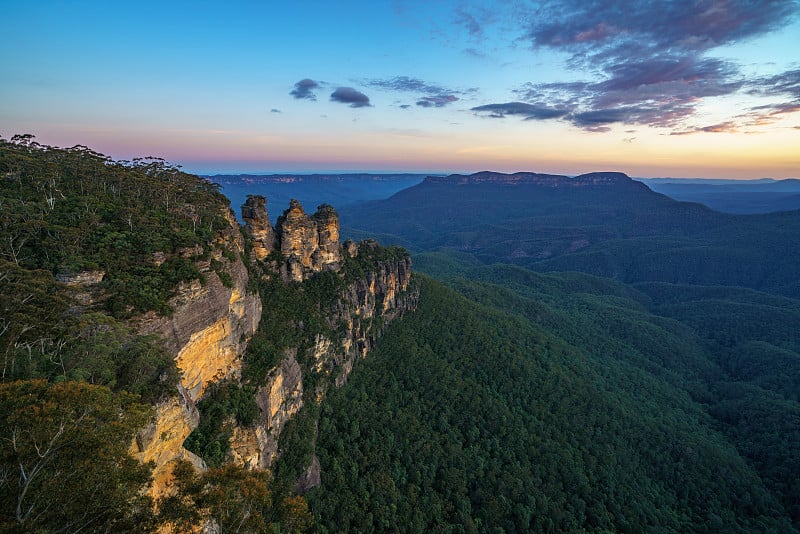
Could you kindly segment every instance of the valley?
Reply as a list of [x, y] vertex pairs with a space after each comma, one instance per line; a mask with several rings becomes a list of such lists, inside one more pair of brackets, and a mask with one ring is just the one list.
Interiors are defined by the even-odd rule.
[[[12, 475], [0, 482], [2, 529], [49, 530], [76, 521], [89, 483], [106, 498], [86, 511], [95, 530], [180, 531], [209, 527], [305, 531], [624, 532], [796, 532], [800, 524], [797, 452], [800, 448], [800, 356], [798, 282], [798, 211], [738, 216], [671, 199], [620, 173], [591, 173], [575, 177], [527, 173], [436, 176], [366, 198], [345, 182], [339, 197], [353, 200], [338, 209], [322, 201], [312, 213], [296, 199], [276, 218], [258, 187], [241, 201], [241, 225], [216, 185], [159, 161], [113, 162], [93, 151], [59, 149], [20, 139], [0, 144], [3, 213], [0, 305], [4, 364], [0, 390], [3, 468]], [[36, 467], [43, 439], [59, 445], [45, 456], [52, 467]], [[83, 465], [66, 478], [58, 466]], [[314, 192], [314, 179], [297, 191]], [[37, 508], [48, 499], [58, 507]]]

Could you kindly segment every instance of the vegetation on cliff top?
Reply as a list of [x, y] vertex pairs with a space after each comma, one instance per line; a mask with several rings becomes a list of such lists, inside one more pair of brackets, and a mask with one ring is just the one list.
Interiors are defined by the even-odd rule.
[[152, 404], [175, 392], [178, 375], [175, 363], [156, 336], [139, 335], [126, 320], [143, 312], [172, 313], [167, 303], [181, 282], [203, 278], [196, 263], [208, 258], [214, 240], [231, 225], [226, 218], [227, 202], [214, 185], [155, 159], [116, 162], [83, 146], [66, 149], [40, 145], [29, 136], [16, 136], [9, 141], [0, 139], [0, 531], [82, 531], [148, 532], [163, 519], [154, 515], [153, 502], [140, 491], [148, 485], [151, 467], [137, 462], [128, 454], [136, 432], [152, 417]]

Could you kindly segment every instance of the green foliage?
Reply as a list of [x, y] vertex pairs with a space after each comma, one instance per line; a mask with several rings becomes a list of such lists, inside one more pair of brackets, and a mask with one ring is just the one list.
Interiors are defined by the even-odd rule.
[[[219, 217], [226, 203], [216, 186], [156, 159], [141, 159], [116, 162], [83, 146], [64, 149], [40, 145], [27, 138], [16, 138], [11, 141], [0, 140], [0, 214], [0, 257], [26, 269], [44, 269], [56, 273], [75, 273], [86, 270], [100, 270], [106, 273], [99, 287], [108, 292], [107, 308], [116, 318], [125, 318], [134, 313], [150, 310], [169, 313], [167, 302], [179, 282], [200, 278], [194, 263], [178, 254], [181, 249], [204, 244], [212, 238], [215, 228], [219, 230], [228, 224]], [[167, 261], [160, 265], [153, 259], [156, 253], [166, 254]]]
[[107, 388], [79, 382], [52, 384], [39, 380], [0, 384], [0, 474], [0, 530], [24, 532], [148, 532], [154, 530], [151, 501], [140, 492], [148, 482], [150, 469], [129, 456], [128, 452], [136, 430], [145, 424], [152, 410], [136, 402], [135, 397], [124, 393], [115, 395]]
[[279, 438], [279, 447], [280, 455], [274, 467], [276, 492], [281, 495], [289, 495], [293, 493], [295, 484], [303, 472], [312, 462], [316, 444], [316, 427], [319, 416], [319, 406], [310, 398], [300, 411], [300, 412], [287, 422]]
[[255, 392], [253, 388], [231, 381], [224, 381], [211, 384], [197, 407], [201, 414], [200, 423], [184, 443], [184, 447], [203, 458], [210, 467], [220, 467], [225, 464], [230, 447], [231, 426], [234, 421], [245, 426], [253, 425], [260, 413], [254, 397]]
[[[772, 496], [754, 470], [716, 428], [720, 425], [686, 392], [720, 369], [704, 360], [700, 340], [680, 324], [648, 315], [644, 305], [648, 298], [620, 284], [572, 275], [563, 278], [530, 274], [531, 292], [542, 296], [538, 301], [501, 287], [458, 281], [458, 289], [487, 304], [479, 305], [425, 279], [418, 312], [388, 330], [377, 350], [353, 372], [347, 386], [331, 394], [320, 415], [318, 452], [324, 474], [322, 487], [309, 493], [309, 501], [323, 528], [333, 531], [389, 530], [399, 524], [409, 531], [451, 530], [668, 532], [721, 531], [793, 531], [781, 504]], [[563, 291], [571, 285], [580, 292]]]
[[295, 533], [308, 532], [313, 520], [303, 496], [297, 496], [276, 500], [270, 488], [271, 481], [267, 472], [249, 471], [239, 466], [229, 465], [219, 468], [213, 468], [201, 474], [197, 474], [189, 462], [178, 462], [175, 471], [175, 494], [164, 497], [159, 503], [160, 520], [178, 531], [191, 531], [199, 524], [209, 521], [215, 522], [221, 532], [259, 533], [268, 532], [282, 532]]

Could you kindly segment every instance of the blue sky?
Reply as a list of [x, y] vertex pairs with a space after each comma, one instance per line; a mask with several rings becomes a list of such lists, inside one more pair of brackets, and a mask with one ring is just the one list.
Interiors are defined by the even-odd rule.
[[66, 147], [81, 143], [114, 157], [161, 156], [194, 172], [357, 170], [426, 171], [529, 170], [573, 174], [593, 170], [620, 170], [636, 176], [800, 177], [800, 8], [797, 1], [685, 0], [670, 2], [553, 1], [521, 2], [402, 1], [388, 2], [15, 2], [4, 7], [0, 25], [6, 49], [0, 58], [0, 136], [31, 132], [42, 142]]

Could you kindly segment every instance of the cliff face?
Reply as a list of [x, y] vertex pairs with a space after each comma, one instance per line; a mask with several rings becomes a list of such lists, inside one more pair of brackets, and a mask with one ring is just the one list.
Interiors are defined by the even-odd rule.
[[[251, 265], [242, 263], [245, 241], [231, 212], [224, 213], [227, 225], [211, 244], [210, 258], [201, 249], [184, 252], [187, 257], [194, 257], [204, 279], [182, 285], [170, 304], [174, 311], [168, 318], [152, 312], [140, 317], [136, 325], [138, 332], [159, 334], [182, 374], [176, 395], [157, 406], [155, 419], [138, 434], [131, 450], [140, 461], [156, 463], [151, 491], [155, 497], [170, 492], [172, 467], [177, 460], [188, 460], [199, 469], [206, 468], [202, 459], [183, 447], [185, 440], [199, 424], [203, 413], [196, 408], [212, 384], [225, 380], [254, 392], [257, 417], [248, 425], [236, 424], [232, 417], [225, 423], [230, 435], [228, 460], [253, 469], [269, 469], [280, 454], [279, 438], [286, 424], [307, 404], [322, 402], [328, 387], [344, 385], [356, 361], [373, 347], [385, 325], [416, 306], [417, 293], [410, 287], [411, 268], [409, 256], [403, 251], [383, 249], [373, 241], [339, 244], [339, 218], [331, 206], [323, 205], [310, 217], [296, 200], [291, 203], [273, 231], [268, 218], [265, 198], [252, 196], [242, 207], [245, 231], [252, 244]], [[270, 296], [256, 294], [252, 277], [259, 277], [302, 292], [313, 276], [327, 271], [327, 282], [336, 285], [315, 310], [319, 331], [307, 332], [303, 317], [294, 324], [296, 344], [284, 348], [282, 355], [258, 384], [242, 377], [247, 342], [257, 331], [262, 314], [262, 297], [268, 306]], [[312, 463], [301, 487], [309, 488], [319, 481], [319, 472]]]
[[[172, 316], [164, 317], [151, 312], [140, 319], [137, 326], [140, 332], [146, 334], [155, 333], [161, 336], [168, 351], [175, 357], [181, 376], [177, 395], [157, 407], [155, 420], [137, 436], [132, 452], [142, 461], [154, 461], [156, 465], [152, 493], [157, 496], [164, 493], [173, 461], [186, 458], [199, 466], [203, 462], [183, 447], [183, 442], [197, 425], [199, 417], [195, 405], [211, 382], [235, 376], [239, 373], [246, 344], [257, 328], [261, 315], [261, 302], [258, 295], [248, 291], [249, 272], [238, 254], [244, 250], [244, 243], [236, 221], [228, 210], [224, 215], [228, 225], [212, 244], [211, 261], [197, 261], [205, 280], [204, 285], [197, 281], [183, 285], [170, 303], [174, 310]], [[231, 282], [226, 285], [211, 267], [212, 262], [221, 267], [220, 271]]]
[[[323, 318], [329, 327], [329, 335], [316, 334], [304, 347], [294, 347], [287, 351], [282, 361], [269, 375], [266, 382], [258, 391], [256, 398], [260, 414], [256, 424], [248, 428], [236, 427], [230, 443], [235, 461], [251, 468], [268, 469], [279, 454], [279, 437], [286, 423], [308, 402], [322, 402], [328, 387], [344, 385], [358, 359], [366, 357], [381, 335], [384, 327], [408, 311], [416, 308], [418, 293], [411, 286], [411, 262], [407, 254], [401, 257], [381, 259], [372, 263], [372, 268], [343, 286], [338, 295], [323, 312]], [[363, 242], [356, 250], [356, 254], [369, 255], [381, 250], [375, 242]], [[306, 489], [312, 487], [319, 476], [318, 471], [301, 485]], [[306, 395], [304, 384], [311, 376], [316, 387]], [[308, 362], [304, 369], [298, 363], [298, 359]]]

